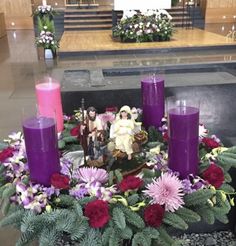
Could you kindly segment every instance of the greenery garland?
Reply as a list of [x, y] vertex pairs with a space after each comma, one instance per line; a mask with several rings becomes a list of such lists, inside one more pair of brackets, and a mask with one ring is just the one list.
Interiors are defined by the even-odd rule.
[[[236, 147], [224, 148], [215, 136], [210, 136], [205, 133], [201, 136], [200, 151], [199, 176], [195, 177], [190, 175], [189, 179], [182, 180], [174, 173], [167, 169], [166, 165], [159, 166], [166, 162], [166, 133], [167, 127], [164, 123], [162, 132], [158, 132], [152, 128], [149, 131], [149, 140], [144, 147], [147, 155], [145, 161], [150, 163], [153, 158], [158, 157], [160, 163], [154, 163], [151, 167], [142, 170], [138, 177], [130, 175], [125, 178], [119, 170], [111, 170], [108, 174], [104, 169], [88, 168], [75, 169], [72, 162], [62, 159], [62, 175], [49, 187], [35, 186], [30, 182], [24, 150], [24, 140], [20, 133], [10, 135], [8, 139], [0, 145], [1, 149], [0, 156], [0, 196], [2, 200], [1, 206], [5, 216], [0, 223], [0, 226], [13, 226], [21, 230], [21, 236], [16, 245], [27, 245], [34, 240], [38, 240], [40, 246], [54, 246], [61, 237], [66, 237], [72, 245], [97, 246], [108, 245], [113, 246], [120, 245], [124, 242], [129, 242], [132, 246], [171, 245], [181, 245], [182, 241], [174, 240], [169, 233], [170, 228], [186, 230], [190, 224], [204, 220], [207, 224], [212, 224], [217, 220], [223, 223], [228, 223], [227, 215], [234, 204], [234, 188], [228, 184], [232, 181], [229, 172], [231, 167], [236, 167]], [[169, 178], [171, 182], [181, 186], [176, 195], [181, 201], [176, 208], [167, 209], [168, 201], [163, 204], [152, 202], [153, 197], [149, 196], [152, 187], [156, 183], [160, 184], [165, 178]], [[80, 145], [76, 134], [72, 134], [78, 127], [77, 117], [67, 118], [65, 125], [65, 129], [59, 141], [62, 153], [77, 149]], [[192, 191], [187, 191], [182, 183], [188, 181]], [[27, 204], [24, 198], [31, 196], [32, 202]], [[97, 178], [95, 185], [91, 180], [92, 176]], [[79, 196], [74, 190], [79, 186]], [[84, 173], [78, 177], [78, 170]], [[69, 172], [65, 172], [65, 167], [69, 167]], [[82, 194], [82, 190], [86, 187], [87, 191]], [[207, 172], [215, 167], [214, 172]]]

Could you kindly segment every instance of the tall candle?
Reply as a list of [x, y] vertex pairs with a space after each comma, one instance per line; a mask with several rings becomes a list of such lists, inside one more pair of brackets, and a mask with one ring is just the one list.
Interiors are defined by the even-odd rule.
[[40, 115], [50, 117], [56, 117], [57, 129], [58, 132], [61, 132], [63, 129], [63, 115], [61, 99], [60, 83], [56, 80], [49, 77], [44, 80], [39, 82], [36, 86], [36, 94], [38, 107]]
[[186, 178], [190, 174], [196, 175], [199, 161], [198, 156], [199, 130], [199, 109], [195, 107], [185, 106], [179, 106], [181, 107], [170, 108], [168, 111], [169, 137], [168, 144], [169, 166], [171, 170], [179, 172], [182, 178]]
[[154, 77], [149, 77], [141, 81], [142, 100], [143, 116], [143, 123], [146, 128], [153, 126], [157, 128], [161, 125], [161, 119], [163, 118], [164, 114], [164, 80], [162, 77], [158, 76], [152, 76]]
[[42, 5], [45, 6], [47, 5], [47, 1], [46, 0], [42, 0]]
[[29, 168], [31, 181], [37, 183], [47, 186], [50, 186], [50, 179], [52, 174], [60, 172], [60, 168], [59, 153], [57, 143], [57, 136], [56, 131], [55, 122], [53, 118], [39, 117], [30, 117], [32, 118], [25, 119], [23, 123], [23, 130], [24, 134], [26, 151]]

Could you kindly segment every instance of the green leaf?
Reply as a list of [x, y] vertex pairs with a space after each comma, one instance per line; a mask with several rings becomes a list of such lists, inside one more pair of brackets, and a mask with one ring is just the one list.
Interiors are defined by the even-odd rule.
[[136, 192], [136, 194], [133, 194], [127, 198], [128, 204], [132, 206], [138, 202], [139, 200], [139, 196]]
[[0, 151], [8, 147], [8, 144], [4, 143], [5, 142], [0, 142]]
[[104, 233], [102, 235], [102, 243], [103, 245], [107, 245], [109, 242], [110, 237], [113, 231], [113, 228], [109, 227], [107, 227], [104, 231]]
[[75, 136], [67, 136], [69, 137], [65, 137], [62, 139], [65, 143], [69, 144], [67, 143], [73, 143], [78, 141], [77, 137]]
[[159, 245], [163, 246], [168, 245], [168, 246], [173, 245], [174, 241], [175, 242], [172, 238], [167, 232], [165, 227], [163, 226], [162, 226], [158, 228], [161, 244]]
[[8, 185], [7, 185], [2, 194], [2, 198], [4, 199], [9, 198], [15, 194], [16, 190], [16, 189], [15, 185], [11, 184], [10, 184]]
[[133, 235], [133, 232], [131, 228], [127, 226], [122, 230], [118, 230], [118, 232], [121, 238], [124, 239], [131, 239]]
[[143, 234], [146, 235], [147, 235], [151, 238], [154, 239], [158, 239], [159, 237], [159, 231], [156, 229], [151, 227], [147, 227], [143, 230]]
[[217, 215], [219, 214], [215, 215], [216, 219], [222, 223], [227, 224], [229, 223], [228, 217], [225, 215]]
[[127, 226], [126, 225], [125, 216], [123, 212], [120, 208], [116, 207], [115, 207], [112, 212], [113, 218], [113, 220], [117, 227], [122, 230], [123, 229]]
[[179, 229], [184, 230], [188, 229], [188, 225], [181, 217], [174, 213], [168, 212], [166, 212], [164, 216], [163, 222], [166, 224], [167, 224], [174, 227], [175, 228]]
[[115, 175], [117, 179], [118, 182], [121, 182], [123, 178], [122, 174], [120, 170], [116, 169], [115, 171]]
[[213, 223], [214, 225], [215, 219], [215, 218], [213, 210], [210, 208], [199, 208], [196, 210], [197, 212], [202, 218], [205, 222], [212, 225]]
[[109, 180], [108, 185], [111, 186], [114, 184], [114, 173], [115, 172], [111, 171], [109, 173]]
[[58, 148], [61, 149], [65, 148], [65, 146], [66, 144], [64, 140], [59, 140], [58, 143]]
[[224, 175], [224, 179], [226, 183], [231, 183], [232, 181], [232, 179], [229, 173], [227, 171]]
[[144, 178], [155, 178], [156, 176], [154, 171], [146, 168], [145, 168], [143, 169], [142, 170], [143, 175], [144, 173]]
[[134, 236], [132, 240], [132, 246], [140, 246], [138, 245], [147, 246], [151, 246], [151, 238], [146, 235], [146, 236], [141, 232], [137, 232]]
[[226, 155], [220, 154], [217, 157], [218, 163], [221, 167], [222, 166], [223, 169], [227, 171], [228, 169], [229, 171], [230, 167], [236, 167], [236, 159], [233, 158]]
[[126, 222], [128, 222], [132, 225], [133, 225], [138, 228], [141, 229], [143, 229], [145, 226], [145, 224], [143, 220], [140, 215], [123, 206], [120, 206], [120, 207], [124, 213], [125, 214]]
[[182, 219], [188, 223], [191, 223], [198, 222], [202, 219], [201, 218], [197, 213], [190, 209], [183, 207], [181, 208], [179, 208], [175, 213], [181, 217]]
[[235, 190], [231, 185], [224, 183], [226, 184], [224, 184], [219, 188], [222, 190], [227, 193], [234, 193], [235, 191]]
[[194, 206], [204, 204], [207, 202], [208, 198], [209, 199], [214, 195], [215, 191], [210, 189], [200, 189], [202, 190], [198, 190], [190, 194], [188, 194], [184, 197], [184, 201], [186, 206]]

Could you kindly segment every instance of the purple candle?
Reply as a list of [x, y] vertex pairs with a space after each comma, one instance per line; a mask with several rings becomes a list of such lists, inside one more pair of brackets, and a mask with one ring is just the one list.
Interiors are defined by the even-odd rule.
[[30, 174], [31, 181], [37, 183], [41, 184], [45, 186], [50, 186], [50, 179], [52, 174], [60, 172], [60, 166], [59, 153], [57, 143], [56, 127], [55, 122], [53, 118], [39, 117], [33, 117], [26, 119], [23, 123], [23, 129], [25, 140], [27, 158], [29, 166]]
[[196, 175], [199, 161], [198, 156], [199, 130], [199, 109], [195, 107], [181, 106], [180, 107], [170, 108], [168, 112], [169, 132], [168, 150], [169, 160], [169, 167], [171, 170], [179, 172], [182, 178], [186, 178], [190, 174]]
[[154, 77], [149, 77], [141, 81], [142, 98], [143, 118], [143, 122], [145, 127], [147, 128], [151, 126], [153, 126], [157, 128], [161, 125], [161, 119], [163, 118], [164, 114], [164, 80], [162, 77], [158, 76], [152, 76]]

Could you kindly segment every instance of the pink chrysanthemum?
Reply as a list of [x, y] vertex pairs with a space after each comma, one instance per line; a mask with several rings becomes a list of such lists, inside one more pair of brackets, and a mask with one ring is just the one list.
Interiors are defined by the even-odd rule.
[[183, 198], [183, 194], [182, 190], [183, 186], [181, 181], [172, 173], [162, 173], [161, 177], [160, 177], [152, 182], [152, 183], [147, 185], [147, 190], [144, 191], [144, 193], [152, 198], [152, 203], [155, 204], [165, 205], [165, 210], [168, 211], [173, 212], [183, 205], [184, 203]]
[[84, 168], [79, 168], [78, 172], [78, 176], [77, 177], [82, 180], [82, 181], [87, 183], [98, 182], [102, 183], [102, 184], [107, 182], [108, 178], [108, 174], [105, 170], [100, 168], [100, 169], [93, 167], [82, 167]]

